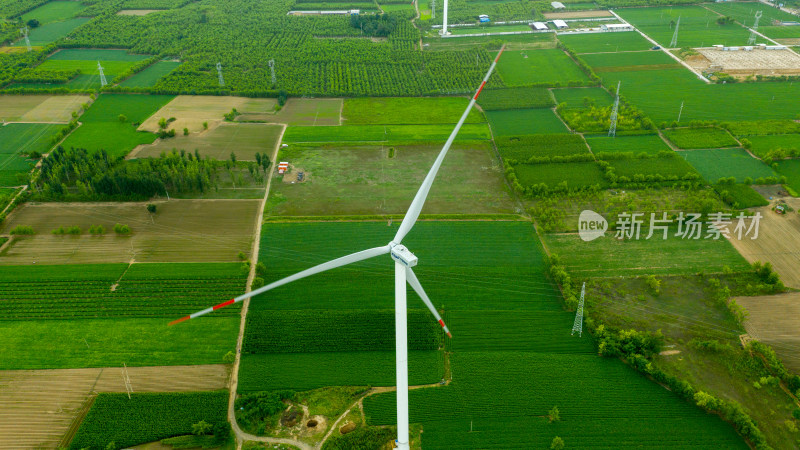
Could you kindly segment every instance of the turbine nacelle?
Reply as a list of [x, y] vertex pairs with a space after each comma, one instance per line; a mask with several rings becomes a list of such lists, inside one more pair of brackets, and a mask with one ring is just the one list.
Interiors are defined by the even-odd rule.
[[392, 257], [395, 261], [399, 262], [409, 268], [416, 266], [418, 262], [418, 258], [412, 253], [404, 246], [399, 244], [389, 243], [391, 249], [390, 253]]

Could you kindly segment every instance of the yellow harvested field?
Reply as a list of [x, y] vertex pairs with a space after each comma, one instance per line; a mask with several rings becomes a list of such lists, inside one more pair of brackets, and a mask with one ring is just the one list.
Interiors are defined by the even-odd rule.
[[71, 118], [71, 113], [78, 110], [82, 104], [90, 101], [89, 96], [71, 95], [60, 96], [40, 95], [1, 95], [0, 100], [0, 118], [8, 122], [56, 122], [67, 123]]
[[[55, 448], [65, 444], [62, 440], [73, 425], [92, 395], [101, 392], [125, 392], [121, 368], [91, 368], [81, 369], [0, 371], [0, 449], [39, 448]], [[148, 367], [129, 367], [127, 371], [134, 392], [166, 392], [215, 390], [227, 387], [228, 369], [223, 365], [198, 365], [194, 366]]]
[[[0, 230], [0, 234], [5, 234], [18, 225], [32, 226], [36, 233], [34, 236], [16, 237], [0, 255], [0, 265], [27, 264], [58, 264], [138, 262], [238, 262], [238, 252], [250, 255], [260, 200], [172, 200], [149, 202], [157, 205], [157, 212], [151, 215], [146, 209], [146, 203], [135, 202], [115, 203], [27, 203], [15, 210]], [[62, 227], [79, 226], [84, 234], [78, 236], [50, 234], [52, 230]], [[131, 232], [130, 236], [118, 236], [113, 230], [115, 223], [129, 225]], [[88, 228], [93, 225], [103, 225], [106, 231], [102, 236], [89, 235]]]
[[162, 152], [168, 153], [175, 149], [190, 152], [198, 151], [202, 157], [208, 157], [219, 160], [225, 160], [230, 158], [231, 153], [235, 153], [237, 160], [246, 161], [255, 161], [255, 153], [261, 153], [272, 154], [278, 144], [284, 125], [253, 123], [230, 123], [224, 122], [214, 129], [185, 136], [180, 133], [173, 138], [158, 140], [152, 144], [139, 146], [129, 154], [128, 158], [158, 157]]
[[749, 335], [758, 340], [773, 347], [773, 348], [789, 370], [794, 373], [800, 373], [800, 328], [797, 323], [800, 316], [800, 293], [795, 292], [781, 295], [754, 297], [736, 297], [736, 302], [747, 309], [749, 316], [745, 323], [745, 327]]
[[[729, 239], [733, 246], [751, 263], [756, 261], [770, 262], [786, 286], [800, 289], [800, 215], [793, 213], [781, 215], [771, 211], [770, 207], [762, 207], [753, 210], [760, 212], [762, 216], [759, 227], [759, 237], [754, 240], [747, 238], [741, 240], [735, 239]], [[800, 207], [800, 199], [786, 198], [787, 203], [796, 210]]]
[[[262, 106], [260, 113], [256, 108], [256, 104], [250, 103], [245, 106], [249, 109], [236, 109], [243, 114], [237, 117], [236, 121], [253, 121], [300, 126], [342, 125], [341, 114], [344, 100], [337, 98], [290, 98], [277, 114], [273, 110]], [[272, 100], [270, 99], [251, 99], [255, 100]]]
[[158, 121], [162, 118], [169, 119], [175, 117], [175, 121], [169, 124], [168, 129], [175, 129], [177, 133], [182, 133], [184, 128], [188, 128], [190, 132], [198, 132], [203, 131], [203, 122], [208, 122], [209, 128], [214, 128], [224, 121], [224, 115], [228, 113], [234, 108], [238, 110], [244, 108], [252, 110], [256, 109], [259, 102], [267, 104], [273, 99], [254, 99], [242, 97], [222, 96], [190, 96], [182, 95], [175, 98], [145, 121], [138, 129], [142, 131], [159, 132]]
[[548, 20], [557, 19], [569, 19], [592, 18], [613, 17], [613, 14], [606, 10], [589, 10], [585, 11], [554, 12], [543, 13], [544, 18]]
[[117, 15], [139, 16], [143, 16], [155, 12], [162, 11], [164, 10], [146, 9], [132, 9], [128, 10], [121, 10], [117, 12]]

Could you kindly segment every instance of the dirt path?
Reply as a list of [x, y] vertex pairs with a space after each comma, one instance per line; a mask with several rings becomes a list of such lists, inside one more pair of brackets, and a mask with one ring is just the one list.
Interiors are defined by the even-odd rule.
[[20, 190], [3, 210], [4, 211], [0, 212], [0, 216], [1, 216], [6, 213], [9, 209], [19, 197], [20, 195], [28, 189], [28, 185], [25, 185], [21, 187], [22, 189]]
[[[238, 383], [238, 374], [240, 363], [243, 338], [250, 299], [245, 299], [241, 311], [240, 329], [237, 339], [235, 360], [231, 372], [229, 387], [230, 391], [228, 406], [228, 417], [237, 440], [237, 449], [241, 449], [244, 440], [281, 444], [293, 445], [304, 450], [312, 450], [309, 446], [302, 442], [289, 439], [272, 438], [255, 436], [241, 430], [236, 420], [235, 413], [235, 402]], [[256, 275], [255, 269], [259, 252], [261, 231], [265, 206], [268, 198], [272, 182], [272, 175], [276, 162], [283, 135], [287, 129], [285, 125], [280, 135], [270, 159], [271, 163], [268, 170], [267, 186], [256, 217], [256, 227], [252, 253], [252, 259], [247, 282], [247, 292], [250, 292]]]
[[[86, 403], [98, 392], [125, 392], [125, 385], [122, 376], [122, 368], [87, 368], [83, 369], [23, 370], [0, 371], [0, 449], [58, 447], [68, 430], [76, 427], [80, 412], [85, 409]], [[227, 368], [223, 365], [198, 365], [191, 366], [129, 367], [128, 372], [134, 392], [167, 392], [224, 389], [227, 379]]]

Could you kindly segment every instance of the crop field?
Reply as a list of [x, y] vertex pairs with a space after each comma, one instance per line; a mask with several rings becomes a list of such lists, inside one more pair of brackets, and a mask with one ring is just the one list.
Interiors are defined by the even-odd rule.
[[[595, 446], [604, 441], [613, 430], [646, 428], [647, 433], [626, 434], [622, 441], [627, 446], [636, 446], [639, 440], [650, 442], [656, 438], [663, 447], [684, 448], [689, 441], [701, 448], [713, 448], [720, 445], [730, 448], [747, 448], [731, 427], [715, 417], [705, 413], [615, 360], [588, 355], [562, 355], [546, 353], [493, 351], [478, 353], [454, 352], [452, 356], [453, 385], [447, 387], [416, 390], [409, 393], [411, 422], [421, 422], [425, 431], [422, 438], [425, 448], [454, 448], [515, 447], [536, 448], [548, 444], [556, 434], [561, 436], [566, 444], [581, 447]], [[394, 397], [385, 393], [365, 398], [364, 411], [370, 424], [390, 424], [394, 419]], [[555, 405], [559, 407], [561, 422], [551, 425], [544, 416]], [[518, 425], [501, 427], [503, 434], [490, 429], [501, 420]], [[613, 386], [606, 389], [591, 389], [598, 385]], [[431, 431], [426, 428], [426, 423], [436, 423]], [[618, 446], [621, 442], [614, 440], [609, 446]], [[475, 431], [474, 424], [482, 422], [482, 426]], [[677, 424], [692, 423], [687, 429]], [[470, 433], [469, 421], [473, 421], [473, 432]]]
[[157, 157], [163, 152], [168, 153], [174, 149], [190, 152], [198, 151], [201, 156], [219, 160], [226, 160], [230, 158], [231, 153], [235, 154], [237, 160], [246, 161], [255, 161], [255, 153], [266, 153], [271, 155], [277, 145], [284, 127], [280, 125], [253, 123], [230, 123], [224, 122], [217, 127], [200, 133], [194, 133], [184, 136], [179, 132], [174, 138], [158, 140], [151, 145], [142, 145], [129, 154], [129, 158]]
[[343, 99], [325, 98], [310, 99], [306, 98], [290, 98], [278, 112], [273, 112], [276, 105], [275, 99], [257, 99], [244, 99], [244, 103], [236, 109], [243, 115], [237, 116], [236, 121], [261, 121], [271, 123], [281, 123], [293, 126], [311, 126], [342, 125], [341, 114], [343, 106]]
[[637, 175], [660, 175], [664, 177], [676, 177], [680, 179], [688, 175], [696, 175], [697, 173], [693, 167], [684, 160], [678, 156], [673, 154], [674, 156], [659, 157], [653, 158], [617, 159], [610, 162], [615, 171], [616, 175], [620, 177], [624, 176], [632, 179]]
[[[259, 200], [164, 200], [152, 202], [158, 206], [154, 215], [147, 211], [144, 203], [52, 203], [26, 204], [16, 210], [3, 224], [0, 233], [6, 233], [18, 225], [32, 226], [36, 235], [17, 239], [0, 257], [0, 265], [35, 264], [71, 264], [128, 262], [134, 259], [138, 262], [236, 262], [240, 251], [248, 254], [250, 250]], [[55, 228], [79, 226], [82, 234], [77, 236], [50, 234]], [[117, 236], [113, 230], [116, 223], [128, 225], [131, 230], [130, 236]], [[94, 225], [103, 225], [106, 235], [89, 235], [88, 228]], [[231, 221], [236, 216], [239, 220]]]
[[60, 122], [67, 123], [71, 118], [71, 113], [79, 110], [81, 105], [90, 101], [88, 96], [69, 95], [59, 96], [25, 95], [5, 95], [0, 97], [0, 118], [8, 122]]
[[800, 135], [796, 134], [788, 134], [784, 135], [775, 135], [753, 136], [746, 137], [752, 144], [751, 152], [760, 158], [765, 158], [772, 152], [778, 150], [783, 150], [787, 152], [794, 150], [800, 152]]
[[738, 145], [737, 141], [725, 130], [716, 128], [680, 128], [663, 131], [664, 135], [677, 147], [683, 149], [706, 149], [726, 147], [734, 147]]
[[800, 357], [796, 350], [800, 343], [792, 319], [800, 316], [800, 293], [789, 293], [778, 296], [750, 297], [737, 297], [736, 301], [750, 312], [745, 327], [749, 335], [772, 347], [784, 363], [788, 370], [794, 373], [800, 372]]
[[[746, 26], [752, 27], [755, 20], [755, 14], [759, 11], [763, 12], [760, 20], [760, 24], [768, 25], [775, 21], [798, 22], [798, 17], [774, 7], [770, 7], [758, 2], [727, 2], [724, 4], [718, 3], [705, 5], [707, 8], [725, 16], [729, 16]], [[769, 37], [775, 37], [768, 33], [759, 26], [759, 31]]]
[[563, 51], [559, 49], [542, 49], [544, 50], [506, 51], [498, 63], [497, 70], [504, 83], [509, 86], [518, 86], [539, 83], [554, 85], [565, 85], [571, 81], [583, 82], [587, 80], [586, 76], [570, 57]]
[[779, 177], [776, 173], [767, 165], [749, 155], [745, 150], [738, 148], [732, 149], [714, 149], [687, 151], [679, 153], [710, 183], [715, 183], [719, 178], [728, 177], [735, 177], [738, 182], [743, 182], [745, 178], [757, 179], [763, 177]]
[[[111, 81], [119, 74], [133, 66], [136, 62], [147, 59], [149, 55], [130, 54], [124, 50], [92, 49], [64, 49], [58, 51], [49, 57], [34, 70], [33, 74], [49, 71], [70, 71], [79, 70], [81, 74], [65, 83], [56, 86], [72, 89], [83, 89], [100, 86], [99, 70], [97, 66], [98, 61], [101, 62], [107, 80]], [[27, 83], [22, 83], [21, 86], [51, 88], [53, 84]]]
[[713, 187], [726, 202], [737, 208], [749, 208], [768, 205], [769, 203], [764, 197], [751, 186], [742, 184], [718, 184]]
[[798, 38], [800, 38], [800, 27], [796, 26], [760, 26], [758, 31], [767, 36], [772, 38], [781, 43], [789, 45], [797, 45]]
[[[291, 169], [282, 183], [273, 181], [270, 200], [266, 211], [273, 215], [388, 214], [404, 213], [433, 161], [441, 149], [441, 143], [430, 144], [361, 146], [342, 144], [315, 146], [290, 145], [279, 153], [279, 160], [291, 162]], [[507, 213], [513, 211], [512, 200], [506, 190], [500, 167], [489, 142], [456, 142], [445, 159], [437, 182], [433, 185], [424, 213]], [[291, 184], [300, 170], [305, 173], [305, 182]]]
[[[731, 242], [748, 261], [753, 262], [758, 261], [771, 263], [776, 272], [780, 275], [782, 280], [787, 286], [800, 289], [800, 274], [797, 270], [800, 254], [797, 250], [800, 240], [797, 231], [800, 227], [800, 218], [797, 213], [789, 213], [785, 215], [780, 215], [771, 211], [769, 207], [762, 207], [754, 210], [760, 212], [762, 216], [759, 227], [759, 235], [757, 239], [730, 240]], [[796, 209], [800, 207], [800, 203], [795, 199], [787, 199], [787, 203]]]
[[598, 72], [629, 70], [643, 70], [669, 68], [669, 66], [677, 66], [677, 62], [661, 51], [655, 51], [649, 50], [647, 51], [611, 53], [601, 53], [584, 55], [580, 57]]
[[526, 162], [532, 157], [548, 157], [567, 156], [590, 153], [582, 137], [576, 134], [554, 134], [552, 135], [529, 135], [502, 137], [497, 139], [496, 143], [501, 156], [507, 161], [510, 159], [519, 162]]
[[[743, 45], [747, 43], [750, 32], [739, 24], [733, 23], [721, 25], [716, 22], [720, 15], [701, 6], [673, 6], [668, 7], [628, 8], [618, 10], [618, 14], [624, 19], [658, 42], [662, 46], [669, 44], [674, 33], [674, 23], [680, 18], [679, 33], [677, 43], [679, 48], [690, 47], [701, 47], [721, 44], [730, 46]], [[757, 43], [769, 43], [762, 38], [758, 38]]]
[[[85, 23], [89, 22], [90, 18], [86, 17], [78, 17], [50, 23], [46, 24], [34, 29], [30, 30], [29, 35], [29, 39], [32, 45], [37, 46], [44, 46], [60, 39], [64, 37], [71, 32]], [[16, 47], [25, 47], [25, 40], [19, 40], [11, 44]]]
[[126, 79], [120, 83], [120, 86], [129, 87], [150, 87], [156, 84], [159, 79], [165, 76], [181, 64], [180, 62], [172, 61], [157, 61], [157, 62], [132, 76]]
[[578, 54], [591, 53], [604, 53], [648, 50], [652, 45], [638, 33], [634, 32], [617, 32], [615, 33], [571, 34], [564, 34], [558, 35], [558, 39]]
[[558, 104], [565, 103], [567, 108], [581, 108], [586, 106], [587, 102], [592, 103], [599, 107], [609, 106], [613, 104], [613, 99], [605, 89], [597, 87], [591, 87], [587, 88], [565, 88], [552, 90]]
[[779, 174], [787, 177], [787, 184], [796, 192], [800, 192], [800, 160], [796, 159], [789, 160], [777, 161], [778, 166], [777, 170]]
[[192, 425], [203, 420], [212, 425], [225, 422], [228, 397], [227, 390], [204, 393], [134, 393], [129, 400], [126, 394], [99, 394], [70, 444], [69, 449], [96, 448], [105, 448], [110, 443], [126, 448], [138, 444], [143, 444], [178, 435], [192, 434]]
[[0, 127], [0, 186], [14, 186], [25, 184], [18, 179], [17, 174], [24, 173], [32, 168], [35, 161], [26, 158], [21, 155], [33, 152], [46, 153], [51, 145], [51, 138], [64, 126], [55, 124], [17, 123], [13, 123]]
[[565, 132], [569, 131], [566, 126], [556, 115], [550, 108], [541, 108], [539, 109], [519, 109], [496, 111], [488, 111], [487, 114], [494, 136], [502, 136], [543, 133], [552, 134]]
[[595, 162], [572, 162], [568, 163], [522, 164], [514, 166], [514, 170], [521, 186], [531, 186], [543, 183], [549, 187], [554, 187], [560, 183], [566, 183], [567, 188], [583, 188], [598, 185], [605, 187], [608, 183], [604, 177], [602, 172]]
[[611, 154], [626, 153], [655, 155], [663, 151], [670, 151], [670, 147], [657, 135], [635, 135], [633, 136], [618, 136], [614, 137], [602, 136], [587, 136], [586, 141], [594, 154], [607, 153]]
[[651, 239], [645, 239], [649, 232], [649, 217], [645, 217], [640, 239], [620, 240], [614, 237], [615, 230], [609, 229], [605, 236], [589, 242], [584, 242], [576, 233], [554, 234], [547, 234], [545, 238], [546, 244], [551, 252], [559, 255], [570, 273], [581, 278], [653, 275], [681, 275], [699, 273], [721, 273], [726, 266], [734, 270], [746, 270], [749, 266], [746, 260], [724, 239], [683, 239], [674, 235], [677, 229], [670, 232], [665, 240], [661, 231], [656, 230]]
[[693, 120], [741, 121], [754, 119], [753, 112], [757, 110], [759, 119], [794, 119], [800, 112], [800, 104], [792, 99], [800, 95], [800, 83], [796, 86], [790, 82], [717, 84], [706, 85], [684, 68], [655, 71], [642, 71], [608, 72], [600, 74], [605, 86], [616, 86], [618, 81], [622, 81], [621, 93], [627, 100], [641, 109], [657, 124], [663, 121], [670, 122], [677, 119], [682, 101], [684, 106], [680, 122], [686, 124]]
[[224, 119], [224, 115], [228, 113], [234, 108], [238, 109], [244, 105], [250, 103], [249, 99], [242, 97], [220, 96], [199, 96], [179, 95], [151, 115], [147, 119], [142, 121], [139, 131], [157, 132], [160, 128], [158, 124], [160, 119], [176, 119], [167, 126], [166, 130], [175, 129], [179, 134], [184, 128], [188, 128], [190, 132], [199, 132], [204, 130], [203, 123], [207, 121], [209, 129], [219, 125]]
[[528, 88], [521, 87], [517, 88], [493, 89], [482, 91], [478, 103], [484, 111], [495, 110], [537, 108], [547, 108], [555, 106], [552, 96], [548, 90], [544, 88]]
[[[363, 98], [345, 99], [342, 112], [343, 123], [347, 125], [396, 124], [402, 125], [407, 124], [427, 125], [432, 124], [455, 124], [459, 120], [470, 100], [465, 97], [409, 98], [393, 98]], [[464, 123], [475, 123], [486, 122], [480, 112], [473, 108]]]
[[38, 20], [41, 25], [45, 25], [51, 23], [69, 19], [74, 17], [86, 7], [82, 4], [74, 1], [51, 1], [22, 15], [22, 20], [26, 22], [32, 19]]
[[[287, 128], [283, 138], [283, 143], [335, 143], [339, 142], [348, 143], [356, 142], [396, 144], [407, 142], [415, 142], [434, 141], [444, 143], [452, 132], [454, 126], [449, 124], [434, 124], [432, 125], [354, 125], [332, 126], [291, 126]], [[478, 140], [488, 140], [492, 137], [486, 123], [476, 123], [474, 124], [465, 124], [461, 129], [456, 139], [461, 141]]]

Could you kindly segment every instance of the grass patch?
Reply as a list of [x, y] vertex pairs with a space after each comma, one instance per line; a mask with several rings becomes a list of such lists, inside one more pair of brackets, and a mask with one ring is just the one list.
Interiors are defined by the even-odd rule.
[[539, 83], [551, 85], [565, 85], [570, 82], [583, 82], [589, 80], [586, 76], [570, 57], [563, 51], [559, 49], [544, 49], [541, 50], [506, 51], [498, 63], [497, 69], [504, 83], [509, 86], [518, 86]]
[[793, 189], [796, 192], [800, 193], [800, 159], [793, 159], [789, 160], [777, 161], [778, 166], [777, 170], [779, 174], [787, 177], [787, 185]]
[[51, 148], [51, 138], [64, 126], [55, 124], [39, 124], [21, 123], [19, 124], [10, 124], [0, 127], [0, 186], [16, 186], [22, 184], [28, 178], [24, 175], [21, 180], [17, 175], [27, 173], [33, 166], [35, 161], [22, 156], [32, 152], [45, 153]]
[[687, 175], [694, 175], [697, 173], [693, 167], [679, 156], [676, 155], [672, 157], [668, 157], [625, 159], [621, 159], [609, 161], [615, 172], [618, 177], [624, 176], [632, 180], [637, 175], [660, 175], [664, 177], [676, 177], [680, 179]]
[[559, 34], [557, 38], [571, 49], [577, 53], [591, 53], [647, 50], [653, 45], [636, 32], [621, 32], [617, 33], [574, 34]]
[[50, 1], [37, 8], [22, 15], [22, 21], [25, 22], [34, 19], [39, 21], [40, 25], [45, 25], [51, 23], [73, 18], [81, 11], [86, 8], [82, 3], [74, 1]]
[[745, 178], [755, 179], [762, 177], [778, 176], [772, 169], [761, 161], [750, 156], [745, 150], [738, 148], [732, 149], [713, 149], [682, 152], [681, 155], [696, 168], [699, 173], [710, 183], [714, 183], [723, 177], [735, 177], [738, 182], [743, 182]]
[[[80, 17], [49, 23], [29, 31], [29, 39], [32, 46], [44, 46], [54, 42], [66, 36], [75, 29], [88, 22], [91, 19], [87, 17]], [[24, 48], [26, 45], [23, 38], [13, 43], [12, 46]]]
[[566, 103], [566, 108], [581, 108], [593, 105], [600, 107], [609, 106], [613, 104], [613, 99], [604, 88], [596, 87], [591, 87], [589, 88], [573, 88], [553, 89], [552, 91], [558, 104]]
[[800, 134], [787, 134], [785, 135], [776, 135], [748, 136], [746, 139], [750, 141], [752, 145], [750, 149], [754, 154], [760, 158], [766, 158], [772, 152], [778, 150], [785, 150], [787, 153], [793, 150], [800, 152]]
[[553, 134], [569, 131], [562, 121], [558, 118], [552, 110], [548, 108], [540, 109], [524, 109], [497, 111], [490, 111], [486, 113], [495, 136], [507, 136], [542, 133]]
[[657, 135], [639, 135], [635, 136], [619, 136], [613, 137], [603, 136], [587, 137], [586, 140], [595, 155], [602, 153], [616, 154], [625, 153], [656, 155], [660, 152], [665, 151], [670, 151], [670, 147]]
[[233, 152], [236, 156], [237, 161], [255, 161], [255, 153], [271, 154], [278, 143], [283, 127], [279, 125], [251, 123], [223, 123], [217, 127], [203, 133], [192, 133], [186, 136], [179, 132], [174, 138], [160, 140], [151, 146], [145, 146], [139, 149], [133, 156], [138, 157], [157, 157], [163, 152], [168, 153], [175, 149], [179, 151], [184, 150], [190, 153], [197, 151], [201, 156], [219, 160], [228, 160]]
[[767, 206], [769, 202], [749, 185], [739, 184], [716, 184], [714, 189], [726, 203], [737, 209], [763, 206]]
[[[312, 127], [306, 126], [288, 127], [283, 138], [283, 143], [326, 143], [349, 142], [393, 142], [444, 141], [448, 138], [454, 127], [449, 124], [437, 124], [433, 125], [370, 125], [322, 126]], [[461, 141], [472, 140], [489, 140], [491, 136], [487, 125], [483, 123], [465, 124], [461, 129], [456, 139]]]
[[493, 110], [518, 109], [533, 108], [547, 108], [555, 106], [552, 96], [548, 90], [544, 88], [528, 88], [521, 87], [517, 88], [495, 89], [485, 90], [482, 92], [478, 102], [485, 111]]
[[595, 162], [574, 162], [569, 163], [525, 164], [514, 165], [514, 170], [520, 184], [525, 187], [544, 183], [546, 185], [551, 188], [556, 186], [562, 183], [566, 183], [567, 188], [587, 188], [595, 185], [606, 186], [607, 182], [602, 172]]
[[635, 66], [664, 66], [677, 65], [678, 63], [662, 51], [656, 51], [627, 52], [621, 53], [603, 53], [584, 55], [580, 56], [585, 62], [594, 68], [610, 68], [631, 67], [631, 70], [645, 70]]
[[664, 135], [677, 147], [683, 149], [706, 149], [726, 147], [733, 147], [739, 145], [736, 141], [726, 130], [715, 128], [681, 128], [677, 129], [664, 130]]
[[165, 76], [181, 64], [180, 62], [172, 61], [157, 61], [157, 62], [141, 71], [128, 78], [120, 83], [120, 86], [129, 87], [151, 87], [156, 84], [158, 80]]
[[[342, 115], [347, 125], [392, 124], [405, 125], [454, 124], [458, 121], [469, 102], [469, 99], [460, 97], [408, 98], [393, 98], [362, 98], [344, 99]], [[485, 122], [480, 112], [472, 109], [465, 123], [476, 123]]]
[[533, 157], [545, 157], [568, 156], [588, 153], [588, 149], [583, 139], [580, 135], [572, 134], [555, 134], [551, 135], [528, 135], [500, 137], [496, 141], [499, 151], [504, 160], [512, 159], [523, 163]]

